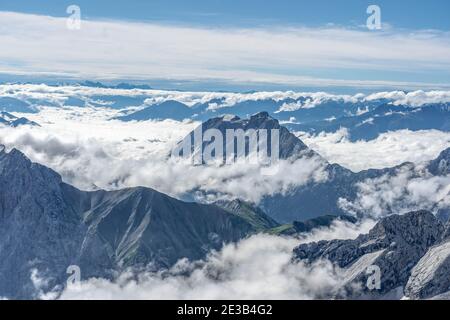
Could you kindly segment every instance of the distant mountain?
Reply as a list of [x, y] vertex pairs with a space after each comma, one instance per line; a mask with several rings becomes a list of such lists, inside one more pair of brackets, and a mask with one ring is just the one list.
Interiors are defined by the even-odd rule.
[[123, 89], [127, 90], [134, 89], [138, 89], [147, 90], [152, 89], [151, 87], [145, 84], [139, 84], [123, 83], [123, 82], [116, 85], [106, 85], [100, 82], [90, 81], [85, 81], [78, 84], [81, 86], [91, 87], [100, 88]]
[[138, 107], [143, 105], [148, 96], [142, 95], [131, 96], [121, 95], [94, 95], [89, 97], [89, 99], [85, 102], [79, 101], [79, 104], [83, 104], [80, 106], [84, 106], [87, 102], [87, 104], [95, 107], [104, 107], [116, 109], [120, 109], [132, 107]]
[[120, 83], [116, 85], [115, 84], [114, 88], [119, 89], [125, 89], [127, 90], [134, 89], [149, 90], [153, 88], [145, 84], [136, 84], [124, 83]]
[[[232, 114], [242, 118], [247, 118], [254, 114], [262, 112], [266, 112], [272, 117], [284, 122], [294, 120], [294, 123], [304, 123], [332, 118], [338, 118], [357, 114], [364, 111], [370, 111], [380, 104], [379, 100], [363, 102], [346, 102], [342, 100], [324, 100], [311, 107], [298, 107], [291, 110], [281, 110], [284, 105], [289, 104], [307, 105], [312, 104], [309, 97], [301, 97], [297, 99], [290, 98], [278, 100], [270, 99], [244, 100], [228, 105], [225, 98], [215, 98], [205, 102], [194, 104], [191, 108], [183, 110], [182, 119], [190, 118], [194, 120], [203, 121], [213, 118], [221, 117], [228, 114]], [[172, 119], [179, 120], [181, 117], [176, 115], [176, 112], [163, 113], [151, 115], [153, 119]], [[178, 101], [166, 101], [172, 104]]]
[[62, 182], [61, 177], [50, 169], [32, 162], [15, 149], [8, 153], [1, 146], [0, 151], [0, 296], [12, 298], [31, 298], [35, 292], [30, 276], [34, 268], [49, 282], [44, 291], [65, 283], [66, 269], [69, 265], [77, 265], [81, 268], [83, 280], [89, 277], [110, 278], [116, 272], [128, 267], [136, 268], [150, 266], [158, 269], [170, 266], [183, 257], [193, 260], [202, 258], [212, 249], [219, 249], [224, 243], [233, 242], [259, 230], [252, 221], [264, 221], [269, 225], [275, 223], [258, 211], [253, 218], [251, 210], [229, 207], [225, 210], [217, 206], [183, 202], [148, 188], [139, 187], [110, 192], [106, 191], [84, 192]]
[[312, 103], [310, 98], [306, 97], [302, 97], [292, 101], [284, 101], [283, 104], [298, 104], [302, 106], [292, 110], [287, 109], [281, 110], [272, 115], [281, 121], [290, 121], [293, 117], [295, 123], [300, 123], [300, 124], [318, 121], [323, 121], [326, 119], [330, 119], [346, 117], [356, 115], [373, 110], [379, 105], [384, 103], [384, 100], [361, 101], [355, 102], [345, 101], [341, 99], [336, 100], [330, 99], [326, 99], [316, 104]]
[[[381, 102], [378, 100], [362, 102], [346, 102], [342, 100], [325, 100], [313, 105], [310, 98], [306, 97], [301, 97], [297, 99], [288, 98], [279, 100], [269, 99], [247, 100], [237, 102], [234, 104], [224, 106], [225, 99], [216, 99], [200, 104], [195, 105], [196, 112], [193, 118], [197, 120], [205, 121], [211, 118], [218, 117], [228, 114], [232, 114], [242, 118], [247, 118], [254, 114], [262, 112], [266, 112], [272, 117], [284, 122], [305, 123], [322, 120], [330, 118], [338, 118], [348, 116], [375, 109]], [[282, 109], [286, 105], [298, 105], [298, 107]]]
[[0, 112], [0, 124], [7, 125], [5, 126], [18, 127], [24, 125], [34, 126], [38, 126], [40, 125], [33, 121], [31, 121], [23, 117], [19, 118], [9, 113], [5, 112]]
[[[260, 208], [279, 223], [290, 223], [294, 221], [302, 221], [326, 215], [344, 215], [348, 214], [337, 204], [340, 198], [351, 200], [355, 199], [358, 193], [357, 184], [368, 179], [372, 179], [386, 175], [395, 175], [398, 170], [411, 170], [413, 176], [416, 175], [413, 171], [414, 165], [409, 162], [392, 168], [380, 169], [372, 169], [359, 172], [354, 172], [337, 164], [330, 164], [318, 154], [309, 148], [299, 139], [266, 112], [262, 112], [251, 116], [248, 120], [233, 116], [224, 116], [208, 120], [202, 124], [203, 133], [209, 129], [218, 129], [226, 137], [225, 133], [227, 129], [257, 130], [262, 129], [280, 129], [280, 159], [289, 159], [293, 160], [299, 157], [314, 157], [323, 163], [328, 179], [322, 182], [311, 182], [305, 185], [294, 188], [287, 194], [278, 194], [264, 197], [259, 204]], [[430, 163], [430, 172], [437, 175], [445, 175], [448, 169], [446, 164], [450, 163], [450, 154], [448, 150], [442, 153], [438, 159]], [[223, 153], [225, 156], [227, 147], [235, 141], [225, 141]], [[191, 139], [194, 135], [194, 130], [185, 139]], [[203, 151], [209, 145], [206, 141], [202, 146]], [[202, 150], [194, 150], [199, 153]]]
[[[294, 249], [294, 258], [309, 264], [325, 259], [330, 261], [340, 268], [343, 277], [341, 286], [325, 298], [377, 299], [382, 298], [401, 298], [404, 294], [410, 298], [429, 298], [449, 291], [450, 280], [448, 276], [450, 269], [450, 253], [448, 240], [443, 239], [445, 229], [441, 222], [431, 213], [424, 211], [418, 211], [399, 216], [393, 215], [383, 219], [367, 234], [361, 235], [354, 240], [342, 240], [322, 241], [315, 243], [303, 244]], [[373, 290], [366, 286], [368, 276], [374, 273], [368, 270], [372, 266], [377, 266], [380, 271], [380, 290]]]
[[278, 102], [272, 99], [267, 99], [263, 100], [248, 100], [237, 103], [233, 105], [224, 107], [220, 107], [224, 102], [219, 100], [210, 101], [205, 104], [207, 106], [214, 104], [217, 104], [218, 108], [208, 109], [205, 110], [196, 117], [200, 119], [204, 120], [215, 117], [219, 117], [228, 114], [232, 114], [242, 118], [247, 118], [254, 114], [262, 112], [266, 112], [272, 115], [278, 110], [281, 105], [281, 102]]
[[[237, 148], [235, 144], [235, 140], [229, 141], [227, 139], [226, 130], [230, 129], [237, 130], [241, 130], [248, 133], [248, 130], [259, 130], [263, 129], [267, 130], [267, 139], [271, 141], [271, 129], [279, 130], [279, 159], [297, 158], [300, 155], [309, 157], [317, 155], [314, 151], [310, 150], [304, 143], [293, 134], [288, 131], [285, 127], [281, 126], [277, 120], [269, 116], [268, 112], [261, 112], [251, 116], [247, 119], [236, 116], [227, 115], [210, 119], [200, 125], [203, 133], [209, 130], [215, 129], [220, 131], [224, 139], [222, 154], [226, 159], [227, 150], [233, 148], [233, 153], [237, 153]], [[192, 145], [191, 151], [195, 153], [204, 152], [205, 148], [213, 142], [203, 142], [202, 149], [194, 150], [196, 145]], [[183, 139], [193, 141], [195, 129]], [[272, 154], [271, 145], [268, 141], [267, 146], [267, 153], [269, 156]], [[246, 156], [249, 152], [249, 141], [246, 139]]]
[[137, 121], [156, 120], [171, 119], [180, 121], [191, 118], [195, 111], [184, 104], [173, 100], [169, 100], [164, 102], [160, 104], [154, 105], [128, 115], [122, 116], [115, 119], [126, 121]]
[[435, 104], [414, 108], [407, 106], [397, 106], [390, 104], [384, 104], [373, 110], [360, 115], [343, 117], [326, 121], [322, 121], [300, 124], [287, 124], [288, 128], [295, 131], [302, 131], [316, 134], [322, 132], [335, 132], [341, 128], [347, 128], [350, 135], [350, 141], [365, 140], [371, 140], [376, 138], [382, 133], [404, 129], [408, 129], [414, 131], [421, 130], [434, 129], [444, 131], [450, 131], [450, 104]]
[[31, 113], [36, 113], [37, 111], [35, 108], [28, 103], [19, 99], [11, 97], [0, 97], [0, 111], [7, 112]]

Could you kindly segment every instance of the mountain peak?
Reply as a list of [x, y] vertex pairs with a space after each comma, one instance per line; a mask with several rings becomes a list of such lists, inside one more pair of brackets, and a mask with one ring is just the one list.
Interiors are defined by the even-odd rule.
[[[310, 150], [303, 142], [286, 128], [280, 125], [278, 121], [270, 116], [268, 112], [260, 112], [253, 115], [249, 118], [240, 118], [237, 116], [224, 115], [220, 117], [212, 118], [204, 122], [200, 125], [203, 132], [205, 132], [210, 129], [217, 129], [222, 133], [223, 137], [227, 137], [227, 130], [242, 130], [247, 133], [251, 130], [267, 130], [270, 136], [272, 135], [271, 130], [279, 130], [279, 158], [282, 159], [297, 158], [304, 155], [310, 156], [317, 155], [314, 151]], [[230, 141], [224, 141], [223, 155], [225, 156], [227, 147], [231, 148], [235, 147], [233, 139]], [[185, 137], [183, 141], [192, 141], [195, 130], [194, 130]], [[210, 142], [203, 142], [202, 149], [203, 150]], [[268, 141], [269, 146], [268, 149], [269, 154], [271, 154], [271, 147]], [[246, 140], [246, 150], [249, 149], [248, 142]], [[194, 147], [191, 147], [191, 151], [194, 152]], [[181, 145], [182, 141], [178, 143]]]
[[429, 172], [433, 174], [434, 175], [445, 175], [449, 173], [450, 173], [450, 148], [446, 148], [448, 149], [443, 150], [437, 158], [429, 163], [428, 168]]
[[[389, 240], [392, 240], [396, 237], [400, 236], [407, 241], [415, 241], [421, 237], [425, 237], [429, 234], [435, 234], [438, 230], [440, 235], [443, 231], [443, 226], [439, 220], [429, 211], [422, 210], [412, 212], [402, 215], [394, 215], [388, 216], [379, 221], [375, 227], [371, 231], [369, 235], [380, 238], [383, 237]], [[436, 241], [436, 237], [431, 237], [433, 242]], [[426, 242], [428, 239], [424, 239]], [[431, 243], [426, 244], [430, 245]]]
[[3, 173], [6, 180], [15, 181], [16, 179], [20, 179], [26, 176], [33, 180], [30, 180], [37, 183], [44, 181], [48, 184], [58, 184], [62, 182], [62, 178], [58, 173], [47, 167], [33, 162], [23, 153], [14, 147], [10, 152], [7, 152], [5, 146], [0, 146], [0, 173]]
[[250, 120], [255, 119], [266, 119], [270, 118], [272, 119], [274, 118], [270, 117], [269, 113], [265, 111], [261, 112], [255, 114], [250, 117]]

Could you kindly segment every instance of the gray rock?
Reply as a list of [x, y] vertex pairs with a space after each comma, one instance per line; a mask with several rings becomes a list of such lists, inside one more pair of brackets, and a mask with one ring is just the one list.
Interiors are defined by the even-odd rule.
[[[412, 269], [431, 246], [440, 241], [444, 228], [440, 221], [427, 211], [419, 211], [401, 215], [393, 215], [380, 220], [368, 234], [360, 236], [354, 240], [343, 240], [323, 241], [316, 243], [304, 244], [294, 249], [294, 259], [312, 263], [321, 259], [327, 259], [343, 270], [344, 277], [343, 290], [337, 295], [354, 298], [379, 298], [384, 296], [399, 287], [404, 287], [408, 280]], [[367, 268], [372, 265], [379, 267], [381, 272], [381, 290], [371, 290], [365, 286], [367, 279]]]
[[444, 293], [450, 290], [450, 239], [430, 248], [413, 269], [412, 268], [411, 276], [408, 281], [405, 288], [405, 295], [412, 299], [427, 299]]
[[211, 249], [220, 249], [224, 243], [234, 242], [257, 231], [246, 219], [216, 206], [183, 202], [151, 189], [141, 187], [109, 192], [105, 191], [84, 192], [64, 183], [58, 174], [46, 167], [33, 163], [20, 152], [14, 149], [8, 154], [2, 146], [0, 150], [0, 296], [11, 298], [36, 298], [36, 288], [30, 279], [32, 270], [36, 270], [45, 281], [40, 289], [47, 291], [64, 284], [67, 278], [66, 270], [69, 265], [77, 265], [81, 268], [82, 278], [97, 277], [112, 278], [115, 273], [128, 267], [159, 269], [169, 267], [182, 258], [194, 260], [203, 258]]
[[412, 270], [411, 275], [405, 288], [405, 295], [412, 299], [426, 299], [431, 298], [434, 296], [445, 295], [445, 292], [450, 291], [450, 222], [448, 222], [441, 241], [437, 244], [431, 247]]

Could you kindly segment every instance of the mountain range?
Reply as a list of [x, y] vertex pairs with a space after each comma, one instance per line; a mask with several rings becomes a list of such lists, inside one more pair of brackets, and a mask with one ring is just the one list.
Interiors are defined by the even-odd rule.
[[[261, 232], [285, 235], [293, 235], [331, 224], [337, 219], [355, 224], [355, 217], [348, 217], [338, 205], [338, 198], [355, 199], [357, 192], [356, 183], [386, 175], [394, 175], [399, 169], [412, 170], [415, 165], [406, 163], [396, 167], [355, 173], [339, 165], [329, 163], [305, 144], [265, 111], [245, 119], [227, 116], [210, 119], [202, 124], [204, 130], [214, 128], [224, 133], [228, 129], [280, 129], [280, 158], [291, 162], [304, 157], [317, 157], [323, 164], [329, 179], [322, 182], [311, 182], [288, 193], [264, 197], [259, 206], [239, 199], [206, 204], [178, 200], [149, 188], [139, 187], [113, 191], [83, 191], [63, 182], [60, 175], [47, 167], [32, 162], [16, 148], [8, 152], [0, 146], [0, 296], [19, 299], [39, 297], [33, 278], [37, 275], [45, 279], [38, 288], [44, 291], [61, 290], [67, 277], [66, 270], [71, 264], [81, 267], [83, 279], [94, 277], [111, 279], [126, 269], [158, 271], [170, 267], [182, 258], [193, 260], [201, 259], [212, 250], [219, 250], [224, 244], [236, 242], [253, 234]], [[446, 294], [450, 285], [445, 277], [449, 268], [449, 227], [444, 225], [445, 213], [438, 213], [439, 219], [429, 212], [420, 211], [401, 216], [393, 215], [383, 219], [367, 235], [363, 235], [354, 240], [335, 240], [303, 245], [294, 250], [294, 258], [310, 264], [325, 258], [347, 272], [342, 284], [331, 297], [372, 298], [398, 296], [400, 288], [405, 295], [411, 298], [430, 298]], [[363, 281], [366, 267], [374, 263], [382, 269], [382, 291], [370, 292], [355, 285]], [[450, 174], [450, 147], [424, 167], [430, 175], [443, 176]], [[389, 215], [397, 212], [384, 212]]]
[[[265, 129], [269, 131], [273, 129], [278, 129], [280, 138], [279, 143], [279, 158], [290, 161], [295, 161], [300, 158], [313, 158], [322, 163], [328, 179], [319, 182], [313, 181], [301, 186], [292, 188], [287, 194], [277, 194], [265, 196], [259, 205], [267, 214], [280, 223], [290, 223], [294, 221], [301, 221], [326, 215], [343, 215], [347, 213], [338, 205], [340, 197], [351, 201], [356, 198], [358, 191], [358, 183], [384, 176], [393, 176], [400, 170], [409, 170], [412, 176], [416, 176], [413, 163], [405, 163], [395, 167], [382, 169], [371, 169], [358, 172], [354, 172], [338, 164], [332, 164], [314, 151], [310, 149], [276, 119], [272, 118], [267, 112], [262, 112], [252, 116], [248, 119], [242, 119], [236, 116], [224, 116], [208, 120], [201, 125], [203, 133], [210, 129], [216, 129], [220, 131], [225, 139], [224, 146], [222, 153], [226, 154], [227, 146], [234, 145], [234, 141], [226, 141], [226, 129], [240, 129], [244, 131]], [[450, 148], [441, 153], [439, 157], [430, 163], [427, 168], [430, 173], [439, 176], [446, 175], [450, 161]], [[194, 135], [194, 130], [184, 139], [191, 140]], [[212, 143], [204, 142], [202, 146], [202, 150]]]
[[[390, 103], [382, 103], [378, 100], [367, 102], [346, 102], [330, 100], [313, 107], [279, 111], [282, 105], [289, 102], [289, 100], [276, 101], [271, 99], [265, 100], [251, 100], [240, 102], [228, 107], [209, 109], [211, 104], [224, 103], [219, 98], [202, 104], [197, 104], [191, 107], [174, 100], [169, 100], [116, 118], [123, 121], [137, 121], [170, 119], [180, 121], [187, 119], [202, 121], [207, 121], [212, 118], [216, 118], [231, 114], [241, 118], [248, 118], [257, 113], [265, 112], [273, 118], [282, 122], [289, 130], [306, 132], [312, 134], [318, 134], [322, 132], [331, 133], [335, 132], [342, 128], [347, 128], [350, 141], [371, 140], [386, 132], [406, 129], [414, 131], [435, 129], [450, 132], [450, 107], [449, 103], [428, 104], [418, 107], [413, 107], [406, 105], [394, 105]], [[130, 105], [138, 105], [138, 101], [132, 101]], [[300, 103], [296, 99], [289, 103]]]
[[373, 110], [378, 105], [379, 101], [363, 102], [345, 102], [341, 100], [327, 100], [322, 102], [311, 108], [300, 108], [293, 110], [280, 110], [284, 104], [302, 104], [309, 100], [305, 96], [297, 99], [290, 98], [278, 100], [270, 99], [248, 100], [240, 101], [228, 106], [223, 98], [215, 98], [203, 103], [197, 103], [192, 106], [188, 106], [180, 102], [174, 100], [170, 100], [157, 104], [150, 105], [139, 111], [130, 113], [117, 119], [126, 121], [135, 120], [137, 121], [170, 119], [180, 121], [187, 119], [202, 121], [207, 121], [208, 119], [230, 114], [243, 118], [247, 118], [254, 114], [262, 112], [266, 112], [271, 116], [281, 121], [288, 121], [294, 118], [298, 121], [305, 122], [317, 121], [333, 117], [341, 117], [356, 114], [362, 110]]
[[0, 153], [0, 262], [0, 296], [12, 298], [31, 298], [36, 291], [30, 278], [32, 270], [36, 269], [43, 278], [48, 279], [47, 290], [62, 284], [66, 278], [66, 268], [70, 265], [79, 265], [85, 277], [112, 277], [115, 273], [128, 267], [139, 268], [151, 265], [158, 270], [172, 265], [185, 256], [191, 260], [201, 259], [212, 249], [218, 249], [225, 243], [237, 241], [264, 228], [279, 225], [259, 210], [254, 212], [251, 207], [228, 206], [224, 209], [216, 205], [183, 202], [148, 188], [139, 187], [115, 191], [104, 191], [86, 192], [64, 183], [59, 175], [50, 169], [32, 162], [16, 149], [7, 153], [2, 146]]
[[127, 115], [118, 117], [116, 119], [124, 121], [134, 121], [157, 120], [171, 119], [181, 121], [185, 119], [189, 119], [193, 114], [193, 110], [187, 106], [177, 101], [169, 100], [156, 105], [151, 106]]
[[395, 106], [391, 104], [384, 104], [373, 110], [360, 115], [350, 116], [301, 124], [289, 124], [285, 125], [291, 130], [307, 132], [313, 134], [324, 132], [330, 133], [335, 132], [342, 128], [347, 128], [350, 141], [367, 140], [371, 140], [377, 138], [380, 134], [392, 131], [406, 129], [414, 131], [433, 129], [443, 131], [450, 131], [450, 104], [432, 104], [414, 108], [407, 106]]
[[[82, 191], [64, 183], [59, 175], [51, 169], [32, 162], [16, 149], [7, 152], [0, 147], [0, 296], [18, 299], [37, 298], [39, 291], [61, 290], [67, 277], [66, 270], [69, 265], [79, 265], [83, 279], [94, 277], [112, 279], [119, 273], [128, 269], [157, 271], [171, 266], [181, 258], [192, 260], [201, 259], [212, 249], [219, 250], [224, 243], [234, 242], [259, 232], [293, 235], [328, 225], [337, 219], [351, 223], [357, 222], [353, 217], [323, 217], [290, 225], [290, 232], [255, 206], [242, 200], [220, 201], [212, 205], [183, 202], [148, 188], [138, 187], [115, 191]], [[380, 220], [370, 232], [353, 240], [333, 240], [299, 245], [293, 252], [293, 259], [309, 264], [325, 259], [334, 264], [341, 274], [340, 284], [324, 298], [380, 299], [406, 297], [413, 299], [440, 298], [449, 295], [450, 282], [448, 275], [450, 264], [450, 222], [445, 225], [429, 211], [419, 211], [401, 215], [392, 215]], [[379, 290], [369, 290], [365, 285], [368, 267], [377, 265], [381, 271], [381, 286]], [[448, 171], [447, 159], [442, 158], [438, 170]], [[32, 279], [37, 276], [44, 278], [38, 289]]]
[[[448, 296], [450, 292], [450, 280], [448, 276], [450, 269], [450, 222], [445, 225], [432, 214], [426, 211], [418, 211], [400, 215], [391, 215], [379, 221], [368, 234], [364, 234], [353, 240], [342, 240], [322, 241], [314, 243], [303, 244], [294, 249], [294, 259], [310, 264], [323, 260], [330, 261], [339, 271], [342, 276], [339, 286], [325, 298], [376, 299], [397, 299], [405, 297], [412, 299], [427, 299]], [[372, 272], [367, 272], [375, 265], [379, 271], [380, 283], [379, 288], [366, 286]]]

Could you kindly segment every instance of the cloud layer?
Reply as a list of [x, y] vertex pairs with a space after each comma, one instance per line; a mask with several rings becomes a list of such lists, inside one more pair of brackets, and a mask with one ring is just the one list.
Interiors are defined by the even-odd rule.
[[450, 207], [450, 176], [431, 176], [425, 172], [419, 167], [414, 170], [409, 166], [401, 168], [397, 171], [396, 175], [392, 176], [387, 175], [374, 179], [370, 179], [358, 184], [358, 193], [356, 199], [352, 201], [341, 198], [338, 203], [342, 208], [352, 214], [360, 214], [377, 218], [385, 216], [386, 214], [393, 213], [401, 214], [413, 211], [422, 210], [427, 210], [435, 213], [440, 209], [448, 210]]
[[181, 197], [186, 193], [196, 190], [202, 198], [205, 194], [215, 194], [212, 198], [208, 197], [201, 200], [213, 201], [222, 198], [239, 198], [257, 203], [265, 195], [286, 193], [294, 187], [303, 185], [313, 180], [318, 181], [325, 180], [327, 176], [324, 171], [324, 162], [317, 158], [308, 159], [302, 158], [292, 163], [288, 161], [280, 161], [279, 170], [284, 174], [270, 175], [261, 175], [261, 165], [248, 163], [235, 163], [221, 167], [211, 166], [193, 166], [191, 162], [175, 158], [168, 159], [172, 147], [199, 124], [188, 122], [181, 123], [173, 121], [128, 123], [109, 119], [108, 115], [112, 112], [105, 109], [73, 108], [67, 109], [45, 108], [38, 114], [29, 116], [44, 126], [40, 127], [22, 127], [18, 128], [0, 127], [0, 142], [10, 148], [15, 147], [22, 151], [33, 160], [52, 168], [62, 175], [64, 180], [80, 188], [89, 190], [97, 188], [110, 189], [138, 186], [147, 186], [176, 197]]
[[317, 135], [313, 135], [297, 132], [297, 136], [311, 148], [319, 153], [326, 158], [329, 162], [337, 163], [356, 172], [372, 168], [379, 169], [395, 166], [405, 162], [421, 163], [435, 159], [441, 152], [450, 146], [450, 133], [434, 130], [413, 131], [405, 130], [384, 133], [375, 139], [370, 141], [361, 141], [353, 142], [349, 141], [346, 129], [342, 129], [334, 133], [321, 133]]
[[[286, 27], [267, 29], [210, 29], [147, 23], [135, 23], [120, 21], [83, 21], [81, 30], [70, 30], [66, 28], [66, 19], [36, 15], [7, 12], [0, 12], [1, 21], [0, 38], [2, 49], [0, 53], [0, 71], [11, 73], [69, 75], [79, 77], [198, 80], [213, 79], [230, 82], [275, 83], [302, 86], [344, 86], [416, 88], [427, 86], [426, 81], [417, 80], [420, 84], [409, 81], [411, 72], [421, 74], [434, 73], [447, 78], [450, 62], [450, 39], [448, 33], [435, 31], [395, 32], [389, 29], [382, 32], [370, 32], [366, 30], [331, 27], [324, 28]], [[373, 76], [365, 79], [348, 79], [356, 70], [358, 75], [373, 72], [377, 74], [395, 72], [403, 75], [401, 81], [394, 81], [385, 76], [373, 81]], [[344, 75], [337, 79], [327, 72], [331, 69], [338, 70]], [[433, 83], [432, 87], [447, 86]], [[320, 74], [313, 77], [308, 74]]]
[[[0, 127], [0, 142], [11, 148], [15, 147], [21, 150], [34, 161], [47, 165], [61, 174], [66, 182], [73, 184], [80, 188], [89, 190], [98, 188], [113, 189], [136, 186], [147, 186], [176, 197], [182, 197], [187, 192], [194, 190], [201, 191], [198, 196], [210, 193], [216, 194], [213, 198], [202, 198], [202, 200], [215, 200], [219, 198], [239, 197], [251, 201], [258, 202], [262, 196], [278, 193], [287, 193], [291, 188], [302, 185], [312, 180], [319, 181], [328, 178], [323, 171], [323, 164], [319, 159], [301, 160], [294, 163], [280, 162], [282, 174], [273, 176], [261, 176], [259, 166], [249, 165], [227, 165], [220, 169], [213, 167], [196, 167], [182, 161], [166, 160], [171, 148], [199, 124], [189, 121], [182, 122], [170, 121], [123, 122], [109, 119], [118, 112], [107, 108], [64, 108], [44, 107], [39, 113], [25, 115], [43, 126], [35, 128], [25, 127], [16, 128]], [[433, 159], [444, 149], [450, 146], [450, 134], [438, 131], [428, 131], [412, 132], [404, 130], [384, 134], [372, 141], [352, 143], [345, 138], [345, 131], [340, 131], [333, 134], [320, 134], [316, 136], [298, 135], [308, 146], [317, 151], [330, 162], [335, 162], [356, 171], [372, 168], [381, 168], [395, 166], [407, 161], [420, 163]]]
[[[302, 263], [291, 261], [293, 248], [300, 243], [322, 240], [355, 238], [358, 234], [367, 232], [372, 226], [374, 222], [369, 220], [357, 225], [353, 225], [341, 222], [337, 222], [329, 228], [319, 229], [310, 234], [305, 235], [300, 239], [280, 237], [265, 235], [257, 235], [236, 244], [226, 245], [221, 251], [212, 253], [203, 261], [190, 262], [182, 259], [170, 270], [157, 273], [141, 273], [137, 276], [131, 272], [124, 273], [113, 281], [102, 279], [87, 279], [78, 284], [68, 286], [61, 295], [60, 299], [311, 299], [329, 296], [339, 285], [342, 280], [342, 273], [325, 260], [309, 266]], [[54, 292], [43, 294], [40, 298], [54, 298]]]
[[419, 90], [407, 92], [399, 91], [388, 91], [369, 94], [358, 93], [353, 95], [337, 94], [332, 94], [324, 92], [271, 91], [262, 91], [247, 93], [219, 92], [201, 92], [157, 90], [103, 88], [73, 85], [50, 86], [45, 84], [0, 84], [0, 96], [18, 99], [36, 106], [71, 106], [74, 100], [83, 102], [82, 105], [101, 106], [107, 107], [112, 102], [101, 100], [109, 98], [116, 100], [131, 98], [139, 98], [143, 101], [134, 106], [133, 103], [124, 104], [124, 108], [143, 107], [161, 103], [170, 100], [175, 100], [192, 107], [197, 104], [209, 103], [209, 109], [217, 109], [229, 107], [242, 102], [253, 101], [273, 100], [280, 103], [289, 98], [295, 102], [283, 103], [278, 111], [293, 111], [303, 108], [314, 108], [326, 102], [333, 101], [343, 103], [360, 103], [376, 101], [380, 100], [395, 105], [406, 105], [412, 107], [419, 107], [425, 104], [436, 103], [450, 103], [450, 91], [442, 90], [438, 91], [434, 90], [430, 91]]

